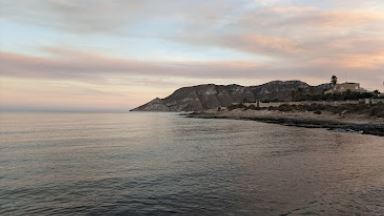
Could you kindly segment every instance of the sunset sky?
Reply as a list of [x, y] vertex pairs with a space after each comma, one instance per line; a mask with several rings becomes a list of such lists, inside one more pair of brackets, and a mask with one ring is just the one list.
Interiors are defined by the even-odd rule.
[[165, 97], [179, 87], [207, 83], [224, 84], [257, 85], [272, 80], [302, 80], [314, 85], [329, 82], [331, 75], [337, 75], [340, 81], [360, 82], [367, 89], [383, 91], [384, 71], [384, 0], [191, 0], [0, 0], [0, 103], [2, 109], [127, 109], [135, 107], [156, 97]]

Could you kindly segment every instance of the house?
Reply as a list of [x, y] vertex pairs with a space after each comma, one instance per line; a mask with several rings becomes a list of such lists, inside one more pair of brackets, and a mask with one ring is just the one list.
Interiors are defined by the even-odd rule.
[[359, 83], [354, 83], [347, 82], [343, 83], [334, 85], [334, 87], [324, 92], [326, 94], [343, 93], [348, 91], [353, 92], [365, 92], [365, 90], [361, 88]]

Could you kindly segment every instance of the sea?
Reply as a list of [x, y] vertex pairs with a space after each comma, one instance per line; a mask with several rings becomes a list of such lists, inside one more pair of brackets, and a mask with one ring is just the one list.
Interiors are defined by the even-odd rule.
[[1, 112], [0, 117], [0, 216], [27, 215], [45, 216], [58, 215], [229, 215], [281, 215], [384, 215], [384, 137], [331, 131], [324, 129], [309, 129], [270, 124], [253, 121], [214, 119], [191, 119], [177, 113], [117, 113], [31, 112]]

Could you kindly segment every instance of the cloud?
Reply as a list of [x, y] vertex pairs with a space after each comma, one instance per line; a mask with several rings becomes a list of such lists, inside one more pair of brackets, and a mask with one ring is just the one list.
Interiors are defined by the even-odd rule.
[[105, 1], [99, 0], [89, 1], [85, 0], [75, 1], [70, 0], [66, 1], [60, 0], [44, 0], [12, 1], [0, 0], [1, 18], [11, 20], [50, 27], [52, 27], [66, 31], [71, 31], [79, 33], [104, 32], [114, 31], [126, 23], [135, 21], [135, 11], [139, 11], [140, 4], [136, 0], [130, 1], [118, 1]]
[[[54, 101], [55, 94], [48, 91], [52, 89], [75, 98], [73, 103], [87, 103], [87, 97], [92, 99], [113, 97], [113, 103], [118, 104], [124, 97], [133, 98], [137, 105], [153, 96], [164, 96], [170, 91], [180, 86], [215, 82], [219, 84], [239, 83], [245, 85], [254, 85], [276, 79], [285, 80], [298, 79], [315, 84], [327, 82], [332, 74], [338, 75], [340, 80], [361, 82], [364, 87], [372, 89], [380, 88], [384, 75], [384, 3], [378, 1], [342, 0], [307, 1], [291, 0], [174, 0], [162, 1], [140, 0], [27, 0], [0, 0], [0, 28], [2, 23], [18, 23], [19, 30], [24, 32], [11, 32], [6, 36], [18, 35], [14, 38], [1, 37], [1, 43], [8, 44], [19, 40], [17, 46], [8, 46], [0, 52], [0, 79], [14, 79], [14, 88], [2, 89], [2, 92], [14, 90], [23, 95], [37, 90], [30, 86], [37, 80], [44, 87], [52, 82], [72, 83], [64, 88], [46, 86], [48, 90], [40, 90]], [[193, 61], [195, 54], [187, 55], [193, 48], [195, 52], [211, 50], [204, 55], [214, 55], [218, 52], [217, 61], [207, 60]], [[129, 42], [120, 38], [139, 39], [144, 43], [148, 40], [147, 46], [126, 44], [119, 51], [120, 44]], [[172, 54], [164, 60], [156, 60], [156, 53]], [[172, 60], [175, 53], [184, 53], [192, 59], [180, 58]], [[246, 53], [244, 59], [230, 60], [237, 53]], [[136, 49], [152, 58], [135, 55], [135, 51], [126, 49]], [[17, 80], [24, 80], [20, 85], [27, 85], [20, 89], [16, 88]], [[45, 30], [44, 39], [39, 40], [40, 32]], [[163, 40], [171, 41], [174, 46], [167, 46]], [[145, 92], [146, 98], [141, 101], [140, 92]], [[76, 96], [76, 92], [82, 92], [83, 96]], [[103, 48], [109, 52], [98, 52]], [[124, 57], [120, 57], [125, 53], [129, 53]], [[126, 86], [132, 87], [127, 91]], [[44, 97], [39, 102], [43, 103]]]
[[[0, 52], [0, 63], [2, 67], [0, 71], [0, 75], [14, 77], [31, 77], [36, 78], [59, 79], [99, 80], [105, 77], [116, 75], [165, 76], [194, 77], [198, 76], [211, 77], [218, 77], [222, 75], [227, 76], [238, 76], [242, 77], [248, 73], [246, 70], [242, 70], [240, 74], [232, 73], [239, 68], [246, 68], [246, 64], [241, 64], [237, 62], [211, 62], [207, 63], [203, 62], [168, 62], [142, 61], [127, 59], [115, 58], [98, 53], [88, 53], [80, 52], [78, 53], [74, 50], [55, 48], [44, 49], [54, 52], [57, 56], [43, 57], [39, 57], [28, 55], [22, 55], [14, 53]], [[256, 64], [251, 64], [254, 70]], [[212, 73], [206, 73], [208, 69]]]
[[[367, 38], [383, 38], [384, 8], [383, 4], [376, 1], [361, 3], [361, 1], [332, 1], [326, 0], [321, 3], [314, 1], [297, 1], [275, 0], [260, 1], [250, 0], [216, 0], [206, 1], [172, 0], [155, 3], [149, 0], [113, 0], [109, 1], [99, 0], [39, 0], [19, 1], [0, 0], [0, 19], [40, 25], [60, 30], [67, 33], [77, 35], [83, 39], [94, 34], [116, 34], [126, 37], [140, 38], [144, 37], [165, 39], [182, 44], [205, 47], [211, 47], [234, 50], [270, 58], [288, 58], [312, 55], [321, 47], [328, 47], [333, 40], [342, 37], [354, 38], [362, 35]], [[318, 45], [315, 50], [313, 44]]]
[[382, 50], [381, 52], [366, 54], [355, 54], [341, 55], [337, 57], [331, 58], [320, 58], [316, 59], [311, 62], [316, 65], [326, 65], [329, 67], [339, 68], [342, 70], [359, 70], [363, 71], [368, 74], [371, 70], [380, 71], [384, 66], [384, 53]]
[[108, 1], [102, 0], [34, 0], [24, 1], [16, 0], [12, 1], [6, 0], [0, 0], [0, 18], [45, 26], [77, 34], [86, 34], [101, 33], [106, 34], [120, 32], [132, 34], [136, 30], [131, 30], [139, 24], [142, 25], [151, 22], [160, 22], [164, 20], [171, 22], [177, 21], [187, 23], [193, 20], [194, 23], [198, 22], [202, 23], [206, 20], [213, 20], [221, 18], [223, 14], [230, 12], [236, 2], [241, 3], [233, 0], [214, 0], [208, 1], [198, 0], [192, 2], [188, 0], [172, 0], [164, 1], [160, 3], [149, 0], [112, 0]]
[[[268, 81], [271, 79], [280, 79], [284, 80], [295, 79], [308, 80], [314, 84], [318, 84], [327, 81], [329, 76], [334, 73], [340, 73], [348, 72], [348, 78], [362, 78], [367, 85], [374, 87], [378, 87], [379, 83], [376, 83], [380, 76], [383, 65], [383, 52], [360, 55], [351, 54], [338, 56], [337, 58], [317, 58], [311, 61], [290, 63], [276, 62], [261, 64], [250, 61], [227, 61], [193, 62], [187, 61], [183, 62], [179, 61], [158, 62], [154, 61], [141, 61], [121, 58], [117, 58], [99, 53], [94, 53], [78, 52], [66, 48], [54, 47], [56, 48], [44, 48], [57, 54], [52, 56], [42, 56], [38, 57], [29, 55], [23, 55], [5, 52], [0, 52], [0, 65], [2, 65], [0, 72], [0, 76], [5, 77], [57, 80], [68, 80], [77, 81], [85, 83], [95, 83], [103, 85], [107, 85], [108, 81], [112, 80], [112, 85], [117, 79], [138, 80], [144, 80], [148, 79], [152, 82], [159, 80], [168, 80], [177, 79], [176, 83], [183, 79], [191, 79], [195, 80], [193, 84], [205, 83], [209, 80], [221, 80], [227, 83], [232, 82], [248, 80], [247, 84], [259, 84], [263, 81]], [[363, 74], [370, 74], [369, 77], [360, 76]]]

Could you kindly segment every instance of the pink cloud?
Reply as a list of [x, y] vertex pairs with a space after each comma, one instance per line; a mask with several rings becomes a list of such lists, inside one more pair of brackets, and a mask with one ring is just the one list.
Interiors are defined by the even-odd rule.
[[[182, 62], [154, 62], [115, 58], [98, 53], [91, 53], [87, 54], [82, 52], [77, 55], [75, 50], [71, 51], [63, 51], [60, 55], [56, 55], [51, 57], [38, 57], [4, 52], [0, 52], [0, 76], [5, 77], [59, 80], [72, 80], [84, 82], [105, 84], [108, 79], [115, 77], [135, 80], [147, 77], [153, 80], [166, 78], [168, 77], [194, 79], [197, 84], [206, 83], [207, 79], [236, 80], [250, 80], [248, 79], [261, 80], [286, 79], [317, 80], [318, 84], [328, 80], [328, 76], [333, 73], [344, 71], [349, 71], [350, 77], [362, 78], [364, 82], [373, 87], [378, 87], [380, 83], [374, 84], [379, 79], [383, 76], [380, 70], [383, 65], [383, 52], [375, 52], [361, 55], [349, 54], [338, 56], [333, 55], [329, 58], [325, 57], [316, 57], [309, 61], [302, 61], [299, 59], [286, 62], [278, 60], [270, 63], [260, 64], [250, 61]], [[370, 77], [360, 76], [366, 73], [371, 73]], [[57, 54], [60, 48], [52, 48]], [[67, 56], [66, 52], [71, 52], [70, 57]]]

